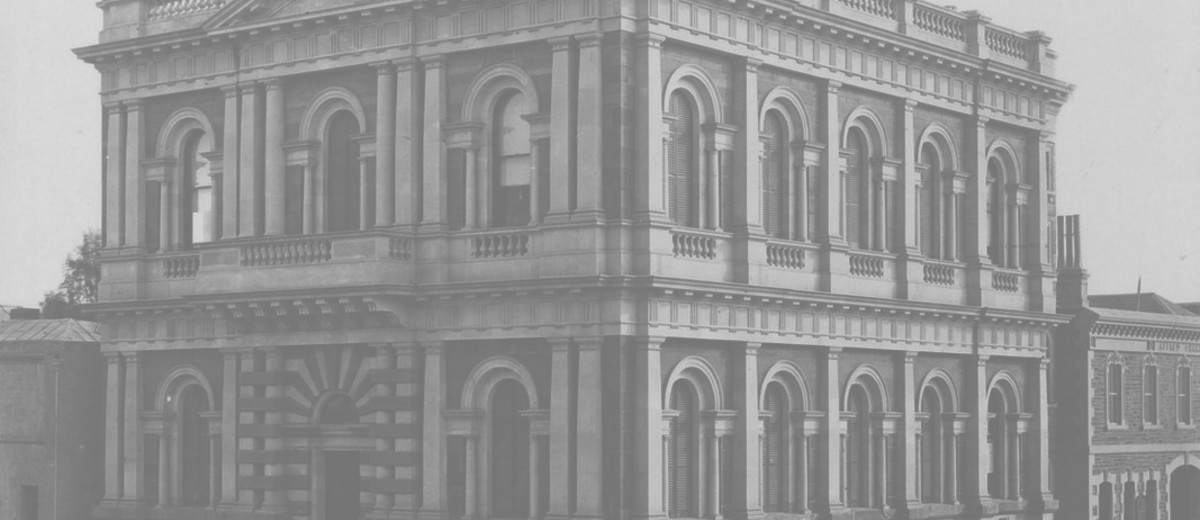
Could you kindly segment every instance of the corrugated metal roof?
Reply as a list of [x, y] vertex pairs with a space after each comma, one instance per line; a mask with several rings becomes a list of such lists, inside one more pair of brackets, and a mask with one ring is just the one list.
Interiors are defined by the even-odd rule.
[[1089, 307], [1141, 312], [1145, 313], [1162, 314], [1189, 317], [1197, 316], [1186, 308], [1168, 300], [1154, 293], [1128, 294], [1098, 295], [1088, 297]]
[[69, 319], [43, 319], [41, 320], [11, 320], [0, 323], [0, 342], [21, 342], [42, 341], [65, 342], [100, 342], [100, 328], [98, 323]]

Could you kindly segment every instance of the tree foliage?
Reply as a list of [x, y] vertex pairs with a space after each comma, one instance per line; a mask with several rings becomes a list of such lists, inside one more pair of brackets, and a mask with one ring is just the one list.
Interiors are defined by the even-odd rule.
[[97, 291], [100, 275], [99, 254], [103, 245], [100, 233], [94, 229], [83, 233], [82, 241], [66, 259], [63, 268], [63, 279], [56, 291], [47, 292], [41, 304], [42, 316], [46, 318], [80, 318], [80, 305], [97, 302]]

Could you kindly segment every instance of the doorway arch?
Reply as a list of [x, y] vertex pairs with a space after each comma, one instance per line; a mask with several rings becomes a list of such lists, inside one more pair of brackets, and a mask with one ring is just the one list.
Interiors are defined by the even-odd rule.
[[1170, 518], [1177, 519], [1200, 518], [1200, 468], [1190, 465], [1182, 465], [1170, 473]]

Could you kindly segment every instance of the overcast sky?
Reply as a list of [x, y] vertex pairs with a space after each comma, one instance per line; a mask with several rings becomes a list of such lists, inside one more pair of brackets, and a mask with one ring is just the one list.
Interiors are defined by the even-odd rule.
[[[1058, 129], [1059, 214], [1081, 213], [1086, 267], [1090, 270], [1092, 294], [1134, 291], [1140, 273], [1145, 291], [1156, 291], [1176, 301], [1200, 301], [1200, 29], [1200, 3], [1196, 0], [954, 0], [941, 3], [982, 11], [996, 22], [1019, 31], [1041, 29], [1054, 39], [1052, 46], [1059, 54], [1058, 76], [1078, 87], [1059, 117]], [[0, 131], [0, 304], [36, 305], [44, 292], [58, 286], [64, 256], [79, 242], [82, 232], [100, 222], [100, 114], [98, 73], [73, 57], [70, 49], [95, 43], [103, 19], [92, 0], [40, 0], [30, 2], [0, 1], [0, 120], [5, 123]]]

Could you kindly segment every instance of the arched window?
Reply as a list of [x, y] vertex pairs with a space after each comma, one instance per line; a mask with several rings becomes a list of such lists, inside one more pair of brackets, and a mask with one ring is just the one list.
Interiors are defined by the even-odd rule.
[[531, 222], [531, 197], [536, 195], [530, 192], [534, 173], [532, 169], [534, 162], [531, 155], [530, 128], [524, 117], [530, 112], [526, 96], [518, 91], [512, 90], [499, 97], [492, 114], [492, 152], [492, 222], [495, 227], [525, 226]]
[[920, 227], [920, 239], [922, 254], [929, 258], [942, 258], [941, 251], [942, 242], [939, 223], [939, 210], [941, 199], [941, 188], [939, 178], [942, 168], [938, 154], [932, 143], [927, 143], [922, 147], [921, 156], [921, 170], [920, 174], [921, 186], [917, 194], [919, 198], [918, 206], [920, 213], [919, 221]]
[[490, 413], [491, 445], [490, 449], [492, 459], [490, 480], [491, 486], [491, 516], [501, 518], [530, 518], [530, 477], [529, 465], [530, 461], [529, 420], [521, 415], [521, 411], [530, 408], [527, 390], [514, 379], [504, 379], [496, 384], [493, 390]]
[[666, 157], [667, 169], [668, 212], [671, 220], [677, 225], [695, 227], [699, 225], [697, 167], [696, 153], [698, 141], [696, 110], [692, 101], [681, 88], [670, 95], [668, 108], [667, 149]]
[[1138, 520], [1137, 507], [1137, 499], [1136, 484], [1131, 481], [1126, 481], [1124, 485], [1124, 490], [1122, 503], [1124, 520]]
[[207, 421], [200, 414], [209, 409], [208, 397], [199, 385], [189, 385], [184, 388], [179, 397], [178, 410], [179, 438], [178, 449], [179, 473], [178, 504], [185, 506], [208, 506], [210, 501], [210, 444]]
[[926, 503], [954, 502], [947, 499], [945, 480], [945, 463], [946, 429], [943, 419], [944, 412], [942, 398], [933, 386], [927, 386], [922, 393], [920, 410], [925, 415], [921, 430], [920, 455], [919, 459], [921, 500]]
[[359, 128], [357, 119], [349, 110], [341, 110], [334, 114], [327, 124], [325, 135], [325, 162], [324, 166], [327, 222], [326, 229], [331, 232], [360, 229], [360, 189], [359, 146], [352, 138]]
[[777, 110], [770, 110], [765, 119], [761, 136], [763, 147], [763, 155], [761, 163], [761, 178], [763, 225], [767, 234], [779, 238], [789, 238], [789, 214], [792, 209], [788, 205], [790, 167], [790, 138], [786, 121]]
[[1159, 421], [1158, 414], [1158, 366], [1151, 364], [1146, 364], [1143, 369], [1143, 378], [1142, 382], [1143, 390], [1143, 423], [1149, 425], [1157, 425]]
[[846, 451], [847, 476], [849, 505], [853, 507], [870, 508], [874, 503], [872, 489], [872, 437], [871, 418], [872, 408], [866, 389], [860, 384], [855, 384], [850, 388], [847, 410], [851, 415], [849, 420]]
[[987, 205], [986, 209], [988, 228], [988, 255], [993, 264], [1000, 266], [1005, 266], [1005, 244], [1004, 235], [1005, 209], [1003, 193], [1004, 185], [1004, 173], [1000, 161], [993, 157], [988, 163], [986, 185], [987, 183]]
[[772, 382], [767, 385], [763, 411], [766, 415], [765, 434], [762, 447], [763, 483], [763, 507], [765, 512], [789, 512], [788, 479], [791, 455], [788, 450], [790, 411], [787, 395], [781, 383]]
[[990, 393], [988, 400], [988, 429], [987, 438], [990, 466], [988, 473], [988, 493], [992, 498], [1001, 499], [1007, 498], [1008, 462], [1007, 446], [1008, 438], [1008, 407], [1003, 394], [999, 389], [993, 389]]
[[679, 414], [671, 420], [671, 429], [668, 442], [668, 517], [675, 518], [697, 516], [696, 499], [698, 495], [698, 467], [696, 457], [698, 453], [699, 422], [698, 397], [691, 383], [681, 380], [673, 385], [670, 395], [669, 408]]
[[1145, 487], [1145, 500], [1146, 506], [1143, 518], [1146, 520], [1158, 520], [1158, 485], [1156, 480], [1152, 479], [1146, 482]]
[[1178, 369], [1176, 383], [1177, 395], [1176, 399], [1177, 419], [1178, 424], [1192, 425], [1192, 401], [1191, 394], [1192, 390], [1191, 377], [1191, 368], [1187, 365], [1181, 365]]
[[1113, 485], [1108, 482], [1103, 482], [1099, 488], [1099, 518], [1103, 520], [1111, 520], [1113, 517]]
[[182, 150], [181, 179], [182, 193], [179, 213], [181, 221], [179, 228], [181, 233], [180, 242], [185, 249], [195, 243], [202, 243], [211, 241], [215, 235], [212, 229], [213, 188], [208, 159], [204, 155], [212, 150], [212, 139], [207, 133], [198, 130], [192, 132], [186, 137]]
[[844, 187], [846, 239], [851, 247], [859, 249], [870, 249], [871, 231], [867, 200], [867, 193], [870, 181], [869, 158], [866, 137], [859, 128], [851, 128], [847, 142], [847, 163]]
[[1124, 424], [1123, 415], [1123, 365], [1119, 363], [1109, 363], [1107, 370], [1107, 412], [1108, 416], [1107, 420], [1109, 425], [1120, 425]]

